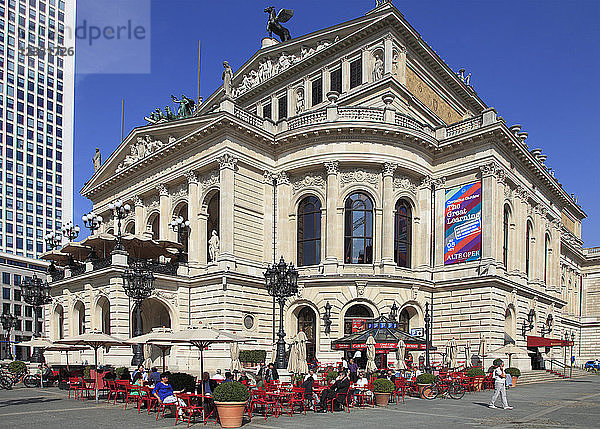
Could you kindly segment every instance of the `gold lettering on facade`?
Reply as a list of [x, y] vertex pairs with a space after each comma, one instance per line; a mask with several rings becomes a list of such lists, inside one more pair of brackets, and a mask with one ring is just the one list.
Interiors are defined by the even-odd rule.
[[450, 124], [462, 120], [462, 116], [444, 100], [411, 69], [407, 67], [406, 74], [406, 81], [407, 89], [417, 97], [422, 102], [447, 124]]

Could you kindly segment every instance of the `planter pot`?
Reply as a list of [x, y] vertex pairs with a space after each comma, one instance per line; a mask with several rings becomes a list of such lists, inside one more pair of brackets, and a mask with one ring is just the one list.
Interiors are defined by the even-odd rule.
[[391, 395], [390, 393], [374, 392], [376, 406], [386, 407], [388, 405], [390, 396]]
[[246, 401], [242, 402], [219, 402], [215, 401], [218, 412], [220, 423], [223, 428], [236, 428], [241, 427]]
[[517, 381], [518, 377], [514, 376], [510, 377], [512, 378], [512, 387], [516, 387], [517, 383]]
[[425, 399], [423, 396], [423, 389], [427, 386], [429, 386], [429, 384], [418, 384], [418, 388], [419, 396], [420, 398]]

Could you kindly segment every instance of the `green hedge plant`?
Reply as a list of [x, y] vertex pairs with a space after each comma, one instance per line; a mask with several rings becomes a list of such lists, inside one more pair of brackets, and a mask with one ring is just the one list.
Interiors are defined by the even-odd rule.
[[340, 374], [336, 371], [332, 371], [334, 370], [327, 372], [326, 380], [328, 381], [332, 381], [336, 379], [339, 375]]
[[178, 373], [173, 373], [169, 374], [169, 383], [173, 388], [174, 391], [178, 391], [182, 390], [188, 392], [195, 392], [196, 386], [195, 377], [186, 373]]
[[521, 372], [519, 369], [519, 368], [514, 367], [510, 367], [505, 370], [506, 373], [511, 375], [511, 377], [517, 377], [521, 376]]
[[493, 364], [495, 367], [499, 367], [501, 362], [503, 362], [502, 359], [498, 358], [496, 359], [494, 359]]
[[485, 374], [482, 368], [480, 367], [471, 367], [466, 371], [466, 375], [470, 377], [484, 376]]
[[240, 362], [251, 363], [265, 363], [267, 351], [263, 350], [241, 350], [239, 356]]
[[249, 398], [249, 392], [247, 387], [241, 383], [237, 382], [228, 382], [226, 383], [222, 383], [216, 387], [213, 393], [213, 397], [214, 401], [219, 402], [246, 402]]
[[394, 392], [395, 388], [395, 385], [390, 380], [382, 378], [374, 380], [374, 384], [373, 387], [373, 391], [377, 393], [390, 393]]
[[9, 363], [8, 368], [11, 373], [17, 373], [26, 372], [27, 370], [27, 364], [21, 361], [12, 361], [14, 362]]
[[116, 367], [115, 373], [117, 377], [117, 379], [121, 379], [122, 374], [128, 369], [125, 367], [118, 367], [117, 369]]
[[428, 373], [424, 373], [417, 376], [416, 381], [417, 384], [426, 384], [428, 385], [434, 383], [435, 379], [435, 375]]

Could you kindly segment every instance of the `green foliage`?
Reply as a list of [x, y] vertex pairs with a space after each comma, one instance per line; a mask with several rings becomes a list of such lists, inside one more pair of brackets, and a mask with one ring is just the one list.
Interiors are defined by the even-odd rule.
[[246, 402], [249, 398], [249, 392], [247, 387], [241, 383], [237, 382], [229, 382], [223, 383], [217, 386], [213, 393], [213, 399], [218, 402]]
[[116, 367], [115, 373], [117, 377], [117, 379], [121, 379], [121, 378], [123, 374], [128, 368], [124, 367], [118, 367], [117, 369]]
[[395, 390], [395, 386], [390, 380], [382, 378], [374, 380], [373, 391], [379, 393], [391, 393]]
[[482, 368], [478, 367], [471, 367], [466, 371], [466, 375], [470, 377], [482, 376], [486, 375], [485, 374]]
[[493, 364], [495, 367], [499, 367], [502, 362], [503, 362], [502, 359], [498, 358], [496, 359], [494, 359]]
[[89, 366], [85, 366], [84, 369], [83, 374], [84, 372], [84, 378], [86, 379], [90, 379], [91, 377], [91, 367]]
[[20, 361], [14, 361], [10, 363], [9, 362], [8, 368], [11, 373], [17, 373], [26, 372], [27, 370], [27, 366], [24, 362]]
[[301, 385], [304, 380], [304, 375], [302, 374], [296, 374], [292, 376], [292, 381], [293, 385], [297, 386]]
[[519, 369], [515, 367], [510, 367], [505, 370], [506, 373], [511, 375], [513, 377], [517, 377], [521, 376], [521, 373]]
[[173, 388], [174, 391], [178, 391], [182, 390], [188, 392], [194, 392], [196, 387], [195, 377], [186, 373], [178, 373], [173, 373], [169, 374], [169, 383]]
[[329, 381], [336, 380], [339, 375], [340, 374], [336, 371], [332, 371], [334, 370], [327, 372], [326, 380]]
[[241, 350], [239, 356], [240, 362], [253, 363], [264, 363], [266, 359], [266, 350]]
[[266, 385], [264, 381], [265, 380], [260, 380], [256, 382], [257, 389], [264, 390], [265, 390]]
[[416, 381], [417, 384], [432, 384], [435, 380], [435, 376], [432, 374], [428, 373], [424, 373], [417, 376]]

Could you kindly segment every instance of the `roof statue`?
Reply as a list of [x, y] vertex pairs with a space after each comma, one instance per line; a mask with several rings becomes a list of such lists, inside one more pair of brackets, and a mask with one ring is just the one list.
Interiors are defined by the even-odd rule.
[[275, 33], [281, 40], [283, 42], [290, 40], [291, 38], [289, 30], [282, 26], [281, 23], [285, 23], [291, 19], [293, 15], [293, 10], [289, 9], [281, 9], [277, 15], [275, 15], [276, 9], [272, 6], [271, 6], [264, 9], [264, 12], [269, 14], [269, 17], [266, 28], [269, 33], [269, 37], [272, 37], [272, 33]]
[[152, 124], [186, 118], [192, 117], [196, 109], [196, 102], [182, 94], [181, 99], [176, 99], [178, 98], [171, 94], [171, 100], [179, 105], [177, 109], [177, 114], [174, 114], [169, 105], [165, 107], [164, 112], [159, 108], [157, 108], [146, 117], [143, 119]]
[[93, 159], [94, 171], [96, 171], [100, 168], [101, 164], [101, 155], [99, 149], [100, 148], [96, 148], [95, 155], [94, 153]]
[[224, 69], [222, 76], [224, 91], [226, 96], [231, 97], [232, 95], [232, 88], [233, 72], [227, 61], [223, 61], [223, 65]]

